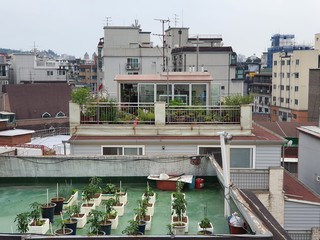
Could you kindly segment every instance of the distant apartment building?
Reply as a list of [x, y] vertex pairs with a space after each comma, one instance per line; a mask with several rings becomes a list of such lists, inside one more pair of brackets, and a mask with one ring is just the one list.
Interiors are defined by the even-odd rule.
[[83, 84], [90, 87], [91, 91], [93, 91], [93, 92], [97, 90], [97, 65], [96, 61], [92, 60], [88, 61], [89, 60], [85, 61], [79, 65], [78, 84]]
[[317, 120], [319, 116], [318, 112], [320, 107], [319, 100], [319, 92], [315, 92], [314, 89], [319, 89], [320, 85], [319, 78], [319, 74], [316, 73], [319, 68], [319, 64], [320, 34], [316, 34], [315, 39], [315, 48], [311, 50], [297, 50], [290, 53], [284, 52], [273, 54], [273, 65], [272, 70], [273, 78], [272, 82], [273, 86], [272, 89], [272, 106], [271, 119], [274, 121], [291, 121], [304, 122]]
[[12, 59], [13, 79], [15, 84], [28, 83], [67, 82], [68, 80], [68, 69], [69, 65], [67, 60], [59, 60], [51, 59], [44, 57], [40, 57], [32, 53], [29, 54], [14, 54]]
[[252, 82], [250, 85], [250, 93], [254, 95], [253, 112], [256, 113], [265, 114], [269, 114], [270, 112], [271, 95], [272, 89], [272, 77], [271, 72], [262, 72], [258, 74], [253, 75]]
[[295, 35], [291, 34], [274, 34], [271, 38], [271, 47], [268, 48], [267, 55], [267, 67], [270, 68], [272, 67], [273, 59], [273, 55], [274, 53], [285, 52], [292, 52], [298, 50], [308, 50], [313, 49], [309, 46], [303, 45], [297, 45], [295, 42]]
[[6, 59], [7, 59], [6, 55], [1, 55], [0, 53], [0, 81], [1, 85], [5, 85], [9, 84], [9, 78], [10, 80], [9, 76], [10, 72], [9, 71], [9, 66], [10, 68], [9, 64]]

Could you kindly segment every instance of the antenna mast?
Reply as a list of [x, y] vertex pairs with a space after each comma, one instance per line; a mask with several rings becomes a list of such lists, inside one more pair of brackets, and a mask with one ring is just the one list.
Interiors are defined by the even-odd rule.
[[109, 26], [109, 25], [111, 22], [111, 17], [104, 17], [106, 18], [105, 22], [106, 21], [105, 25], [108, 26]]
[[166, 44], [165, 40], [164, 36], [165, 38], [164, 29], [164, 24], [170, 22], [170, 20], [168, 19], [153, 19], [159, 21], [162, 23], [162, 34], [157, 34], [155, 35], [162, 36], [162, 44], [163, 44], [162, 48], [163, 52], [162, 50], [163, 60], [163, 72], [165, 72], [166, 68], [166, 63], [165, 50]]

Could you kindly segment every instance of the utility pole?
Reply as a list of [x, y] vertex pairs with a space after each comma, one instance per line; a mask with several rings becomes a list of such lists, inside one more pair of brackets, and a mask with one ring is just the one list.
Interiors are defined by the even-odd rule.
[[163, 60], [163, 72], [165, 72], [167, 67], [168, 67], [167, 64], [165, 53], [165, 48], [166, 46], [164, 30], [164, 24], [170, 22], [170, 20], [168, 19], [153, 19], [159, 21], [162, 23], [162, 34], [158, 35], [160, 34], [156, 34], [154, 35], [162, 36], [162, 44], [163, 44], [162, 49], [163, 51], [162, 50]]
[[111, 23], [111, 17], [104, 17], [106, 18], [105, 22], [106, 20], [106, 24], [104, 25], [109, 26], [109, 23]]

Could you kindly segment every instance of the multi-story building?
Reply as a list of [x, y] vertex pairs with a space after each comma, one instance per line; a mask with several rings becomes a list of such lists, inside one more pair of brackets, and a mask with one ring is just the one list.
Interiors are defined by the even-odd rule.
[[103, 85], [110, 97], [117, 97], [117, 85], [114, 79], [116, 75], [121, 74], [158, 74], [162, 72], [161, 62], [162, 64], [162, 52], [160, 47], [153, 47], [153, 44], [150, 40], [150, 32], [144, 32], [137, 26], [104, 26], [104, 39], [102, 59], [103, 63], [102, 69], [103, 73]]
[[254, 98], [253, 112], [255, 113], [268, 114], [270, 113], [271, 93], [272, 89], [272, 79], [271, 72], [262, 72], [264, 73], [255, 74], [252, 79], [252, 83], [250, 85], [250, 92], [253, 94]]
[[[244, 90], [244, 82], [237, 79], [235, 77], [237, 62], [237, 55], [233, 51], [231, 46], [223, 46], [222, 37], [221, 35], [194, 35], [196, 36], [189, 35], [189, 28], [170, 28], [166, 30], [165, 39], [166, 48], [170, 49], [171, 53], [168, 60], [170, 71], [179, 72], [209, 72], [213, 77], [212, 88], [210, 91], [218, 92], [221, 97], [237, 94], [243, 94]], [[213, 105], [216, 102], [212, 102]]]
[[268, 50], [267, 55], [267, 67], [270, 68], [272, 67], [273, 59], [273, 55], [274, 53], [285, 52], [292, 52], [296, 50], [308, 50], [313, 49], [309, 46], [303, 45], [297, 45], [295, 42], [295, 35], [291, 34], [274, 34], [271, 38], [271, 46]]
[[[226, 96], [236, 94], [243, 94], [244, 90], [244, 84], [243, 80], [236, 79], [235, 74], [237, 58], [235, 54], [230, 46], [223, 46], [221, 35], [213, 36], [189, 36], [189, 28], [168, 28], [163, 35], [163, 47], [155, 46], [150, 41], [150, 32], [143, 32], [139, 27], [133, 26], [123, 27], [117, 26], [106, 26], [104, 29], [104, 40], [100, 39], [98, 46], [98, 60], [102, 56], [98, 61], [101, 66], [104, 84], [107, 91], [110, 96], [116, 97], [117, 91], [114, 77], [119, 74], [159, 74], [163, 72], [209, 72], [213, 77], [210, 91], [215, 93], [218, 99], [212, 99], [211, 105], [219, 102], [221, 96]], [[100, 48], [103, 43], [103, 49]]]
[[[310, 69], [319, 69], [319, 64], [320, 34], [316, 34], [315, 41], [315, 48], [311, 50], [296, 50], [292, 52], [287, 52], [275, 53], [273, 56], [273, 64], [272, 71], [273, 76], [272, 85], [273, 83], [272, 92], [272, 106], [271, 119], [274, 121], [296, 121], [301, 122], [312, 121], [316, 120], [310, 118], [314, 116], [315, 109], [319, 109], [319, 101], [309, 101], [312, 99], [316, 100], [316, 97], [319, 96], [319, 92], [312, 91], [311, 88], [319, 87], [319, 81], [317, 81], [317, 75], [312, 74], [312, 81], [310, 81], [310, 72], [314, 71]], [[312, 92], [312, 96], [308, 95]], [[314, 117], [318, 118], [318, 115]]]
[[68, 60], [55, 60], [44, 57], [39, 57], [33, 53], [29, 54], [14, 54], [12, 60], [13, 78], [15, 84], [26, 83], [37, 83], [60, 82], [68, 82]]
[[10, 81], [9, 74], [9, 64], [6, 59], [7, 59], [6, 55], [1, 55], [0, 53], [0, 84], [3, 85], [9, 84], [9, 79]]
[[96, 91], [97, 89], [97, 63], [95, 60], [89, 61], [88, 60], [79, 65], [79, 72], [78, 79], [78, 83], [90, 86], [91, 91]]

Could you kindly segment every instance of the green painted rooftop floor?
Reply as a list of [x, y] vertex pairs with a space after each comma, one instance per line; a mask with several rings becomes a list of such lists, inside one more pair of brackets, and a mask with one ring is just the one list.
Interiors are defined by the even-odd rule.
[[[34, 202], [45, 203], [47, 198], [47, 188], [49, 193], [49, 198], [54, 197], [56, 193], [56, 184], [42, 184], [22, 185], [0, 184], [0, 204], [1, 208], [0, 215], [0, 233], [17, 233], [15, 219], [16, 215], [23, 212], [30, 211], [29, 205]], [[187, 206], [187, 214], [189, 218], [189, 235], [197, 234], [197, 224], [204, 216], [204, 208], [207, 207], [207, 217], [214, 223], [214, 234], [229, 234], [228, 225], [223, 213], [224, 209], [223, 193], [219, 184], [215, 183], [209, 183], [205, 182], [204, 188], [200, 189], [189, 189], [187, 185], [182, 191], [186, 194]], [[151, 187], [157, 194], [157, 199], [155, 205], [154, 215], [152, 218], [151, 230], [144, 233], [147, 235], [164, 235], [168, 234], [167, 226], [171, 220], [171, 191], [164, 191], [158, 190], [151, 182]], [[125, 206], [124, 216], [119, 217], [119, 224], [117, 229], [113, 229], [111, 235], [122, 235], [122, 232], [128, 224], [129, 220], [133, 219], [134, 215], [133, 209], [137, 207], [137, 200], [140, 199], [146, 188], [146, 183], [122, 183], [123, 188], [127, 188], [128, 196], [128, 202]], [[77, 235], [87, 235], [89, 230], [88, 223], [85, 228], [77, 230]], [[60, 216], [55, 216], [53, 226], [53, 230], [58, 229]], [[73, 187], [79, 189], [79, 196], [82, 188], [86, 184], [73, 184]], [[104, 210], [101, 204], [97, 209]], [[79, 197], [79, 205], [82, 201]], [[51, 234], [50, 229], [47, 234]]]

